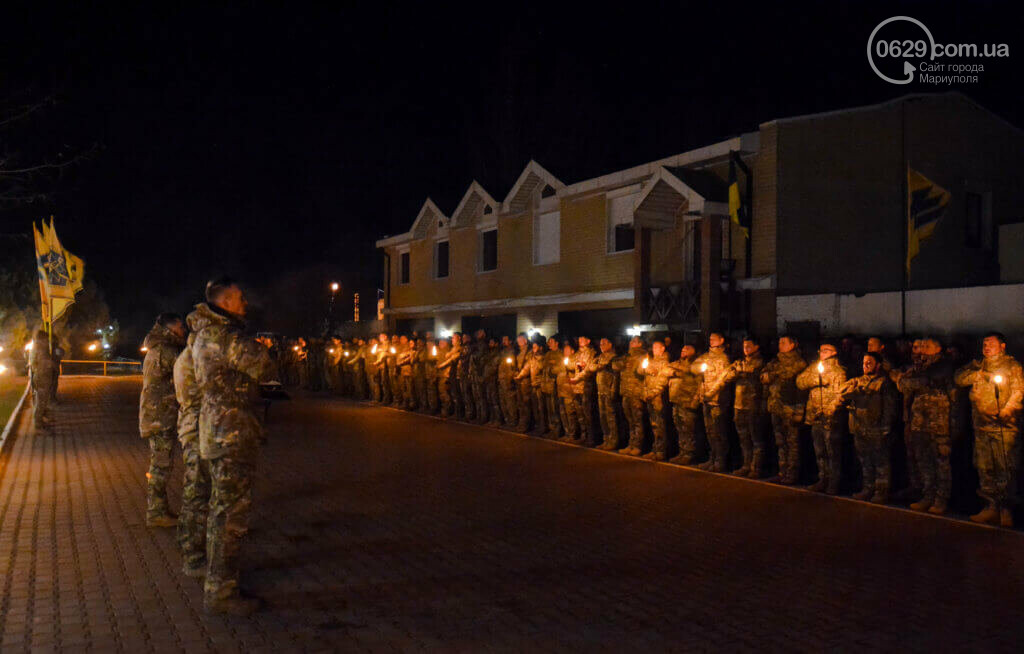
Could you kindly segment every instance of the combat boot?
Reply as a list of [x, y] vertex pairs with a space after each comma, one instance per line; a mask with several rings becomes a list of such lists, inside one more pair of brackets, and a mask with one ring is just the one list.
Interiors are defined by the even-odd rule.
[[870, 500], [871, 503], [880, 504], [887, 504], [889, 499], [888, 491], [886, 490], [877, 489], [873, 495]]
[[813, 484], [809, 485], [806, 489], [815, 492], [819, 492], [825, 489], [827, 485], [827, 480], [823, 477], [819, 477], [819, 480]]
[[934, 498], [926, 496], [917, 502], [910, 504], [910, 509], [923, 512], [928, 510], [932, 505], [934, 501]]
[[763, 456], [758, 450], [753, 456], [750, 466], [748, 477], [752, 479], [758, 479], [762, 477], [762, 470]]
[[679, 454], [668, 461], [673, 464], [687, 466], [692, 464], [692, 456], [685, 454]]
[[192, 566], [186, 563], [183, 566], [182, 571], [185, 576], [193, 578], [205, 578], [206, 574], [206, 569], [207, 567], [205, 561], [194, 566]]
[[1006, 528], [1012, 528], [1014, 525], [1012, 510], [1008, 507], [1004, 506], [1000, 508], [1000, 526]]
[[177, 516], [169, 512], [168, 512], [161, 515], [147, 516], [146, 521], [146, 527], [173, 527], [177, 525]]
[[943, 497], [937, 497], [930, 508], [928, 510], [929, 513], [937, 515], [942, 515], [946, 513], [948, 506], [948, 499]]
[[704, 471], [711, 471], [714, 467], [715, 464], [713, 459], [709, 459], [709, 460], [701, 463], [697, 465], [697, 468]]
[[228, 598], [208, 599], [204, 599], [204, 611], [209, 614], [224, 614], [243, 617], [251, 615], [261, 609], [263, 605], [263, 601], [259, 598], [246, 596], [240, 594]]
[[869, 487], [865, 487], [860, 491], [852, 495], [852, 498], [857, 500], [864, 501], [868, 499], [873, 496], [873, 492]]
[[627, 455], [632, 455], [633, 451], [631, 447], [627, 446], [618, 450], [617, 449], [617, 453]]
[[826, 487], [825, 492], [829, 495], [834, 496], [839, 494], [839, 483], [838, 479], [834, 481], [830, 480]]
[[736, 476], [747, 477], [750, 473], [750, 469], [748, 465], [744, 464], [743, 466], [735, 470], [730, 473]]
[[989, 504], [980, 512], [969, 517], [970, 521], [981, 524], [994, 524], [1000, 517], [1000, 512], [997, 508], [994, 502], [989, 502]]

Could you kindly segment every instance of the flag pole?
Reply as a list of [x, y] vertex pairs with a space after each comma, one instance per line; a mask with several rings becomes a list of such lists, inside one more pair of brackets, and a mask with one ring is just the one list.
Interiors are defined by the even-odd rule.
[[902, 188], [902, 239], [903, 245], [902, 249], [903, 259], [901, 263], [902, 269], [902, 280], [900, 296], [901, 302], [901, 319], [900, 326], [901, 336], [906, 337], [906, 294], [909, 283], [909, 231], [910, 227], [908, 199], [909, 188], [908, 173], [908, 163], [906, 157], [906, 99], [901, 104], [901, 161], [902, 165], [901, 176], [903, 181]]
[[47, 323], [48, 331], [49, 351], [52, 356], [53, 352], [53, 311], [52, 298], [48, 298], [49, 308], [49, 319]]

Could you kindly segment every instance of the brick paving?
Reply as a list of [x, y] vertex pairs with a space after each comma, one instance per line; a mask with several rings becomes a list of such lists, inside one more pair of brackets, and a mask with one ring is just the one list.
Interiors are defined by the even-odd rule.
[[182, 576], [172, 531], [143, 527], [146, 448], [136, 432], [137, 379], [64, 378], [54, 436], [18, 434], [6, 453], [0, 478], [0, 651], [482, 651], [909, 650], [1017, 651], [1024, 632], [1019, 614], [1024, 588], [1024, 535], [585, 450], [506, 433], [327, 398], [305, 398], [275, 406], [256, 488], [256, 509], [245, 553], [243, 583], [268, 600], [269, 609], [251, 618], [204, 617], [199, 582]]

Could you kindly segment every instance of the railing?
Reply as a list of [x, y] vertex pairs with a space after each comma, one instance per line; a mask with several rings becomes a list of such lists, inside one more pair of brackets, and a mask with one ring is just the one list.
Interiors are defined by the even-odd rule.
[[[68, 364], [84, 364], [94, 366], [102, 365], [102, 375], [105, 376], [116, 374], [140, 374], [142, 362], [138, 361], [118, 361], [96, 360], [62, 360], [60, 366], [60, 374], [89, 374], [81, 372], [66, 372], [64, 366]], [[133, 367], [139, 367], [134, 370]]]
[[695, 281], [684, 281], [677, 283], [649, 287], [647, 291], [644, 314], [647, 322], [653, 324], [664, 324], [692, 326], [698, 325], [700, 320], [700, 301], [699, 284]]

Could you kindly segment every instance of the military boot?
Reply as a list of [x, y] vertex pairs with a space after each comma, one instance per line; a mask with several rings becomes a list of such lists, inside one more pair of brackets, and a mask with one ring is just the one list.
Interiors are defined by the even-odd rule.
[[1012, 510], [1006, 506], [1002, 506], [1000, 509], [1000, 527], [1011, 528], [1015, 525], [1014, 524]]
[[875, 491], [870, 500], [871, 503], [880, 504], [887, 504], [889, 500], [889, 490], [888, 485], [884, 485], [876, 483]]
[[713, 459], [709, 459], [709, 460], [701, 463], [697, 465], [697, 468], [704, 471], [711, 471], [714, 467], [715, 464]]
[[812, 484], [807, 487], [808, 490], [816, 492], [820, 492], [827, 487], [827, 480], [824, 476], [820, 476], [818, 481]]
[[752, 479], [759, 479], [762, 475], [763, 453], [759, 451], [754, 452], [751, 462], [748, 477]]
[[162, 514], [154, 515], [147, 515], [146, 520], [146, 527], [173, 527], [177, 525], [177, 516], [176, 516], [168, 511]]
[[858, 500], [863, 501], [867, 500], [872, 497], [874, 493], [870, 487], [865, 487], [860, 491], [852, 495], [852, 498]]
[[927, 512], [937, 515], [942, 515], [946, 513], [948, 506], [948, 499], [943, 497], [936, 497], [936, 498], [932, 505]]
[[989, 504], [980, 512], [969, 517], [970, 521], [981, 524], [994, 524], [1000, 517], [1000, 512], [997, 508], [994, 502], [989, 502]]
[[693, 457], [690, 455], [681, 453], [669, 460], [669, 462], [678, 465], [688, 466], [692, 464]]
[[260, 610], [263, 606], [263, 602], [260, 598], [247, 596], [239, 594], [226, 598], [210, 598], [204, 599], [204, 611], [209, 614], [224, 614], [243, 617], [248, 616]]
[[932, 505], [934, 501], [934, 497], [926, 496], [917, 502], [910, 504], [910, 509], [923, 512], [928, 510]]
[[750, 472], [750, 468], [748, 464], [744, 463], [739, 469], [733, 470], [731, 474], [736, 476], [747, 477]]

